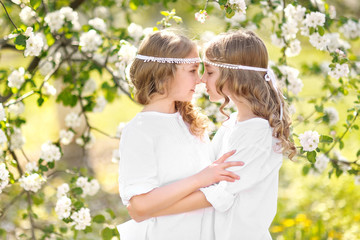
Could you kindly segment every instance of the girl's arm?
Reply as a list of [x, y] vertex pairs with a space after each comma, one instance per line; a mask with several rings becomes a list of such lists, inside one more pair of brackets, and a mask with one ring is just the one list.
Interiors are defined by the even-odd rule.
[[193, 192], [197, 191], [199, 188], [208, 186], [214, 183], [225, 180], [226, 181], [233, 182], [240, 177], [230, 171], [224, 169], [235, 166], [242, 166], [244, 162], [223, 162], [236, 152], [232, 151], [225, 154], [212, 164], [200, 172], [194, 175], [162, 187], [156, 188], [147, 193], [135, 196], [131, 198], [128, 207], [129, 212], [137, 218], [149, 218], [155, 213], [161, 210], [169, 207]]
[[137, 222], [140, 222], [145, 220], [151, 217], [155, 217], [169, 215], [176, 214], [193, 211], [199, 209], [200, 209], [213, 206], [207, 201], [207, 200], [202, 192], [197, 190], [174, 204], [166, 208], [153, 213], [151, 216], [141, 216], [137, 215], [129, 205], [128, 208], [129, 215]]

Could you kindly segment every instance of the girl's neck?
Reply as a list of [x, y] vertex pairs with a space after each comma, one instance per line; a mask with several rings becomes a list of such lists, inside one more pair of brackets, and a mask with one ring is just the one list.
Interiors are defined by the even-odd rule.
[[245, 100], [238, 100], [240, 101], [234, 100], [233, 101], [235, 104], [238, 112], [237, 119], [238, 122], [241, 122], [249, 119], [259, 117], [253, 113], [248, 102]]
[[174, 113], [176, 112], [175, 107], [175, 101], [171, 100], [168, 98], [154, 96], [150, 103], [146, 105], [145, 106], [142, 111], [144, 112], [149, 111], [154, 111], [162, 113]]

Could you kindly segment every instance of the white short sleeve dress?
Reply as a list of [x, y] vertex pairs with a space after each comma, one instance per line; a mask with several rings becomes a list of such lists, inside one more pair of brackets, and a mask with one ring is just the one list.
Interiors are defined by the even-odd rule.
[[[169, 114], [154, 112], [139, 112], [124, 128], [120, 143], [119, 186], [120, 195], [124, 204], [127, 205], [133, 196], [149, 192], [153, 189], [190, 176], [198, 172], [210, 164], [208, 140], [201, 140], [190, 133], [188, 128], [179, 113]], [[206, 235], [208, 232], [202, 233], [202, 224], [211, 218], [212, 210], [208, 208], [180, 214], [152, 218], [140, 223], [131, 220], [118, 226], [118, 229], [122, 240], [191, 240], [207, 239]]]
[[239, 167], [228, 168], [240, 176], [240, 180], [233, 182], [224, 182], [200, 189], [215, 209], [214, 220], [215, 240], [269, 240], [271, 237], [268, 229], [276, 213], [277, 205], [278, 181], [279, 170], [282, 164], [282, 154], [277, 151], [277, 146], [278, 140], [272, 136], [273, 131], [267, 120], [260, 118], [255, 118], [240, 122], [236, 121], [237, 113], [230, 115], [230, 119], [223, 124], [213, 139], [212, 143], [216, 158], [229, 151], [236, 149], [238, 151], [226, 161], [243, 161], [246, 165]]

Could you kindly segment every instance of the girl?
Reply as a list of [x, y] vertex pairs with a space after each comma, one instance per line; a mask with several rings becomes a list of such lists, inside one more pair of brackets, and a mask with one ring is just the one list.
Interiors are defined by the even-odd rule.
[[[130, 78], [136, 90], [135, 97], [136, 101], [144, 106], [143, 110], [134, 117], [123, 130], [120, 147], [119, 189], [123, 203], [134, 213], [138, 215], [148, 215], [170, 206], [198, 189], [222, 180], [231, 181], [238, 179], [237, 175], [224, 169], [233, 166], [239, 166], [243, 163], [235, 162], [222, 163], [234, 152], [226, 154], [215, 163], [208, 167], [211, 162], [208, 155], [208, 148], [205, 135], [206, 119], [198, 114], [190, 103], [196, 84], [200, 82], [198, 74], [199, 60], [196, 45], [186, 38], [167, 31], [159, 31], [144, 39], [139, 49], [138, 54], [131, 67]], [[186, 213], [149, 219], [141, 223], [130, 221], [117, 227], [122, 240], [134, 239], [138, 240], [147, 239], [165, 240], [172, 239], [182, 239], [196, 240], [206, 236], [201, 235], [201, 226], [209, 217], [205, 218], [206, 214], [211, 214], [210, 209], [201, 209]]]
[[[226, 99], [219, 110], [223, 113], [224, 106], [229, 103], [230, 99], [235, 103], [238, 111], [232, 115], [220, 128], [213, 139], [212, 144], [215, 156], [219, 156], [231, 149], [236, 149], [237, 153], [228, 159], [243, 159], [245, 166], [232, 168], [233, 172], [242, 177], [239, 181], [231, 182], [221, 182], [195, 192], [168, 208], [157, 212], [151, 216], [158, 216], [172, 214], [213, 206], [215, 210], [214, 222], [212, 227], [203, 231], [213, 232], [216, 240], [232, 240], [236, 239], [253, 240], [271, 239], [268, 229], [276, 213], [279, 169], [282, 163], [282, 152], [292, 159], [296, 152], [294, 144], [289, 140], [290, 134], [290, 119], [280, 90], [276, 86], [276, 82], [272, 70], [268, 69], [268, 54], [264, 42], [251, 31], [238, 31], [221, 35], [209, 44], [205, 52], [205, 72], [201, 80], [206, 83], [211, 102]], [[133, 215], [139, 221], [147, 217], [139, 216]]]

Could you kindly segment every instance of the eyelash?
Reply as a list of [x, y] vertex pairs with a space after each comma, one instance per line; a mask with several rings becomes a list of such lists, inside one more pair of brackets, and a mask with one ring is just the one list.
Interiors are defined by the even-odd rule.
[[210, 75], [213, 73], [211, 72], [206, 73], [209, 75]]
[[192, 70], [189, 72], [194, 73], [196, 72], [196, 70]]

